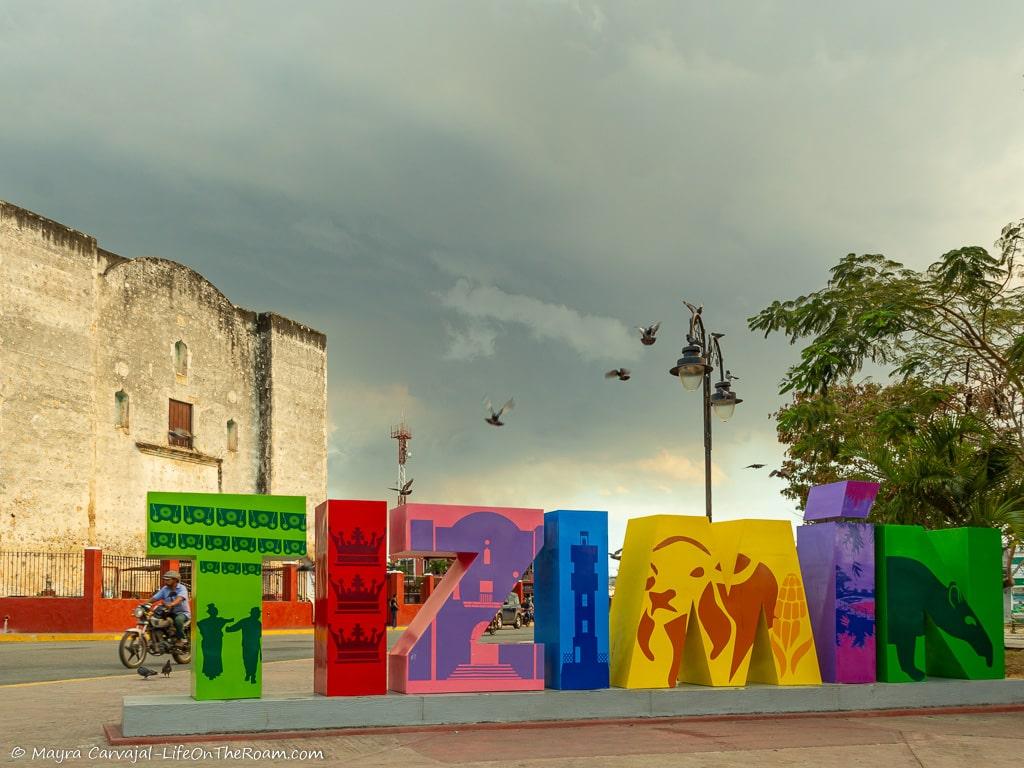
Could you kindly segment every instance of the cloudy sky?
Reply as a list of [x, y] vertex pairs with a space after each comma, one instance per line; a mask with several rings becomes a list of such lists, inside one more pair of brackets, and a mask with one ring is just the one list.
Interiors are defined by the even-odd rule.
[[[782, 458], [768, 414], [781, 403], [776, 384], [798, 350], [747, 332], [745, 319], [772, 301], [820, 288], [830, 265], [847, 252], [881, 252], [919, 267], [954, 246], [992, 243], [1002, 225], [1024, 214], [1024, 5], [1017, 3], [715, 3], [569, 0], [280, 3], [10, 2], [0, 4], [0, 197], [98, 237], [101, 246], [126, 256], [159, 255], [197, 268], [240, 306], [279, 312], [326, 332], [329, 340], [330, 494], [343, 498], [384, 498], [396, 474], [396, 448], [386, 431], [404, 412], [414, 432], [409, 470], [419, 501], [609, 510], [614, 547], [631, 515], [704, 512], [700, 398], [668, 377], [686, 332], [682, 297], [705, 305], [705, 320], [719, 332], [743, 402], [731, 422], [715, 426], [715, 518], [796, 517], [778, 482], [743, 466]], [[482, 422], [482, 397], [519, 403], [501, 431]], [[659, 343], [642, 348], [632, 327], [663, 320]], [[603, 371], [622, 365], [635, 372], [629, 383], [605, 381]]]

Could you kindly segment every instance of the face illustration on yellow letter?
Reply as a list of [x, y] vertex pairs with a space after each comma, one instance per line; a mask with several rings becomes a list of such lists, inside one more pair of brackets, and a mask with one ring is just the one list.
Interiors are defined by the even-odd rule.
[[678, 678], [689, 617], [693, 605], [701, 606], [716, 654], [721, 652], [728, 640], [731, 630], [729, 620], [716, 602], [716, 586], [720, 585], [721, 571], [707, 547], [701, 541], [685, 536], [673, 536], [659, 543], [652, 552], [649, 575], [645, 585], [645, 607], [637, 628], [637, 643], [644, 656], [651, 662], [659, 661], [663, 665], [665, 659], [671, 659], [667, 673], [672, 686]]
[[[789, 547], [769, 546], [764, 553], [766, 560], [755, 559], [731, 547], [714, 548], [695, 536], [671, 535], [661, 539], [648, 552], [649, 564], [634, 642], [644, 658], [630, 656], [631, 685], [666, 685], [672, 688], [680, 678], [713, 685], [743, 685], [749, 676], [763, 682], [820, 683], [816, 663], [806, 663], [798, 670], [800, 659], [808, 654], [814, 660], [813, 643], [799, 574], [789, 571], [796, 554], [789, 539]], [[764, 651], [751, 667], [752, 654], [761, 625], [769, 631], [760, 637]], [[752, 533], [775, 534], [768, 520], [769, 528], [754, 523]], [[785, 593], [780, 601], [780, 586], [775, 571], [785, 574]], [[735, 523], [724, 523], [715, 533], [732, 533]], [[687, 648], [687, 638], [696, 645]], [[737, 541], [730, 535], [726, 541]]]

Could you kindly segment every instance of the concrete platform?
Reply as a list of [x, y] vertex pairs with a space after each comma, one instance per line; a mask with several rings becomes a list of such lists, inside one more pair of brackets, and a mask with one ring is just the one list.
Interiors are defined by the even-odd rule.
[[920, 683], [804, 686], [776, 686], [752, 685], [745, 688], [715, 688], [686, 685], [675, 689], [643, 690], [554, 691], [417, 695], [389, 694], [385, 696], [328, 698], [307, 694], [246, 700], [198, 702], [186, 695], [128, 696], [123, 699], [121, 732], [125, 738], [134, 737], [380, 727], [539, 722], [570, 720], [676, 717], [886, 710], [1024, 704], [1024, 679], [970, 681], [935, 679]]

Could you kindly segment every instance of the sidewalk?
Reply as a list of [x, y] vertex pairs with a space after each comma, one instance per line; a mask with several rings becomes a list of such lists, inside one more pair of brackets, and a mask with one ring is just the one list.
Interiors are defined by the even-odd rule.
[[[817, 717], [726, 720], [676, 719], [638, 723], [609, 723], [550, 728], [467, 729], [400, 733], [384, 731], [362, 735], [312, 735], [304, 738], [153, 745], [151, 754], [136, 753], [138, 765], [169, 765], [167, 757], [188, 750], [187, 764], [195, 767], [234, 764], [269, 766], [323, 766], [343, 764], [352, 768], [417, 768], [421, 766], [457, 766], [461, 768], [492, 768], [500, 763], [525, 768], [838, 768], [853, 766], [885, 766], [891, 768], [960, 768], [965, 765], [1017, 766], [1024, 743], [1024, 713], [980, 712], [976, 714], [911, 714], [889, 717]], [[123, 695], [189, 693], [189, 675], [181, 674], [146, 681], [128, 670], [117, 677], [8, 688], [0, 702], [0, 765], [54, 765], [59, 751], [65, 750], [62, 765], [131, 765], [131, 753], [117, 759], [88, 751], [109, 749], [101, 730], [103, 724], [119, 721]], [[312, 660], [269, 662], [264, 666], [264, 691], [268, 696], [310, 691], [312, 684]], [[322, 750], [324, 759], [229, 759], [214, 750]], [[53, 750], [54, 757], [31, 759], [33, 748]]]

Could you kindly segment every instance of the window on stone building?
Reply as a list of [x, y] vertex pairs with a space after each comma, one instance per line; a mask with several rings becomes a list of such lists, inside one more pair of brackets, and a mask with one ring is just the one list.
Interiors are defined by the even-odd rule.
[[175, 357], [175, 373], [179, 376], [188, 376], [188, 347], [181, 339], [175, 343], [174, 349]]
[[168, 443], [173, 446], [183, 447], [191, 449], [193, 445], [192, 422], [192, 404], [171, 399], [169, 402]]
[[114, 415], [115, 421], [115, 427], [127, 430], [129, 426], [129, 397], [123, 390], [119, 390], [115, 395], [115, 411]]
[[238, 451], [238, 430], [236, 422], [233, 420], [228, 420], [227, 425], [227, 451]]

